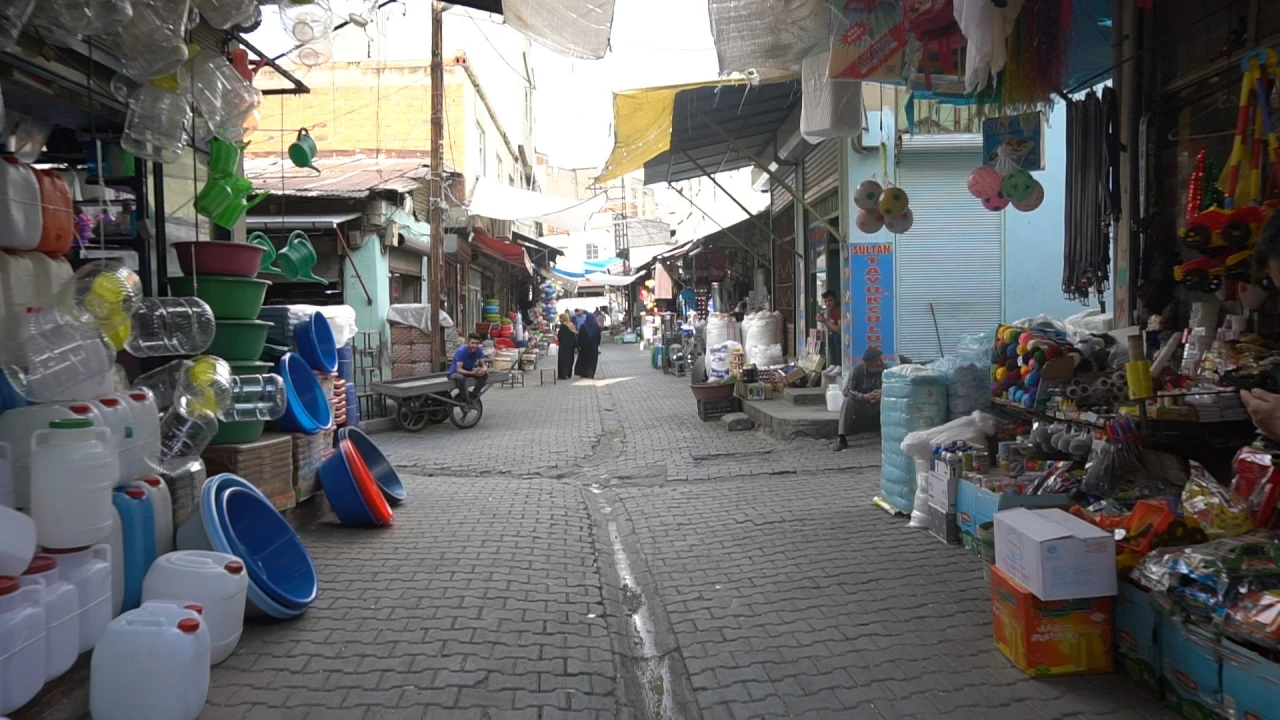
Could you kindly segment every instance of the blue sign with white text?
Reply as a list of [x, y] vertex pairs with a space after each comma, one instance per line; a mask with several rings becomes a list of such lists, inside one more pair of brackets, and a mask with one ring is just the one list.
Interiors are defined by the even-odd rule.
[[849, 321], [845, 341], [849, 356], [857, 363], [868, 346], [878, 347], [887, 355], [895, 354], [894, 272], [893, 243], [854, 243], [849, 245], [849, 275], [846, 304]]

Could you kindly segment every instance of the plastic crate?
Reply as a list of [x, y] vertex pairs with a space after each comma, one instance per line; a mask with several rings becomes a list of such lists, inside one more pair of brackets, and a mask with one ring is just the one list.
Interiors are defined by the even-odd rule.
[[698, 401], [698, 415], [704, 422], [715, 420], [725, 415], [741, 411], [741, 404], [739, 398], [734, 397]]

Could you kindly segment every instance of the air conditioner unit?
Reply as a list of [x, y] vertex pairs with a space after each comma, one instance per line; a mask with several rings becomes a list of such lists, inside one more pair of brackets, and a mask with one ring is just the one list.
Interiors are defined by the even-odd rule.
[[398, 247], [401, 243], [398, 223], [393, 222], [389, 222], [384, 226], [383, 239], [382, 240], [384, 247]]

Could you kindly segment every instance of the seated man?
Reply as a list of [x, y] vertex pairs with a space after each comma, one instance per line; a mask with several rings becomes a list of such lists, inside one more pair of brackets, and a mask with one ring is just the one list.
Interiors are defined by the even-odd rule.
[[[470, 333], [467, 344], [456, 351], [447, 370], [448, 377], [454, 381], [458, 389], [458, 397], [461, 402], [469, 403], [478, 398], [487, 378], [487, 368], [484, 362], [486, 356], [481, 346], [483, 338], [477, 333]], [[474, 388], [468, 396], [467, 383], [469, 379], [474, 379]]]
[[861, 363], [852, 370], [843, 389], [844, 400], [841, 407], [838, 430], [838, 439], [833, 449], [838, 452], [848, 448], [847, 435], [851, 433], [878, 430], [880, 425], [880, 408], [882, 376], [885, 365], [882, 351], [875, 347], [869, 347], [863, 354]]

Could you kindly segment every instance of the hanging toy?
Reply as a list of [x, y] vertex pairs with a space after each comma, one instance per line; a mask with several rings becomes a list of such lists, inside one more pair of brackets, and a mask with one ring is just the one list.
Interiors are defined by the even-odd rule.
[[883, 192], [883, 188], [880, 183], [872, 179], [867, 179], [858, 185], [854, 192], [853, 201], [856, 207], [862, 210], [877, 210], [880, 197]]
[[1207, 150], [1201, 149], [1198, 154], [1194, 168], [1189, 181], [1187, 201], [1185, 211], [1185, 225], [1191, 225], [1195, 217], [1199, 214], [1204, 194], [1204, 180], [1206, 168]]
[[1042, 184], [1034, 180], [1035, 186], [1031, 194], [1027, 197], [1018, 201], [1012, 202], [1013, 207], [1021, 212], [1031, 212], [1037, 209], [1043, 203], [1045, 196], [1045, 192]]
[[860, 209], [855, 218], [855, 225], [859, 230], [865, 234], [874, 234], [880, 231], [885, 225], [886, 218], [874, 209]]
[[969, 176], [967, 185], [970, 193], [976, 198], [981, 199], [996, 196], [1001, 190], [1002, 177], [995, 169], [984, 166], [973, 171]]
[[996, 195], [982, 199], [982, 204], [988, 211], [997, 212], [1004, 210], [1010, 203], [1009, 199], [1005, 197], [1003, 193], [997, 193]]
[[1037, 182], [1027, 170], [1019, 168], [1006, 174], [1003, 179], [1001, 188], [1003, 195], [1013, 203], [1027, 199], [1033, 192]]
[[914, 223], [914, 218], [913, 213], [910, 208], [906, 208], [901, 214], [897, 215], [884, 217], [883, 222], [884, 226], [893, 234], [898, 235], [908, 232]]
[[891, 187], [884, 190], [879, 200], [878, 206], [880, 213], [886, 217], [900, 215], [909, 208], [909, 197], [901, 188]]

